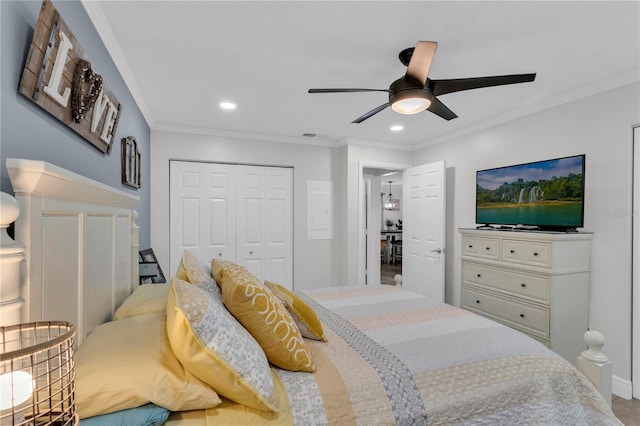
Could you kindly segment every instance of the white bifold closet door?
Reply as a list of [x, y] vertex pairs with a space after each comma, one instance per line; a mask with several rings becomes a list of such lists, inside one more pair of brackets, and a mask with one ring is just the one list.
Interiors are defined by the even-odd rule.
[[292, 210], [292, 169], [288, 168], [179, 161], [170, 161], [170, 242], [171, 272], [176, 272], [183, 250], [188, 250], [205, 262], [218, 258], [233, 261], [244, 266], [261, 280], [271, 280], [293, 289]]

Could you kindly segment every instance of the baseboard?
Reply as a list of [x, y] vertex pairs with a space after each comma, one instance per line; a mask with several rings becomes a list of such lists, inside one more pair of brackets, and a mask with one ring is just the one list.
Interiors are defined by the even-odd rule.
[[629, 380], [623, 379], [616, 376], [612, 376], [612, 393], [624, 399], [632, 399], [632, 392], [633, 394], [632, 386], [632, 382]]

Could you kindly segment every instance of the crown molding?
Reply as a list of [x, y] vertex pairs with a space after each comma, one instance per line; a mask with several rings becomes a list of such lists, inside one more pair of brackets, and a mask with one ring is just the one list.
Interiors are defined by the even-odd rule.
[[139, 85], [134, 75], [106, 18], [100, 2], [93, 0], [80, 0], [89, 18], [96, 30], [110, 56], [142, 114], [150, 128], [154, 125], [154, 119], [152, 113], [146, 102]]
[[311, 138], [303, 137], [295, 137], [279, 135], [221, 129], [163, 123], [157, 123], [150, 129], [153, 131], [158, 131], [207, 136], [214, 136], [230, 138], [262, 141], [299, 144], [316, 146], [333, 147], [339, 147], [345, 143], [330, 139]]
[[501, 124], [510, 121], [545, 110], [591, 96], [631, 84], [636, 83], [640, 81], [640, 68], [602, 81], [581, 89], [565, 93], [560, 95], [532, 105], [528, 107], [515, 110], [509, 113], [481, 123], [463, 128], [459, 130], [413, 145], [413, 150], [418, 150], [441, 143]]

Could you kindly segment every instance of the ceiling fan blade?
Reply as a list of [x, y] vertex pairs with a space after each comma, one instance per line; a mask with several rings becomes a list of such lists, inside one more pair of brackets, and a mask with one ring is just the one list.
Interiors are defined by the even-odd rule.
[[376, 114], [389, 107], [389, 103], [388, 102], [384, 104], [383, 104], [368, 112], [351, 122], [353, 123], [358, 124]]
[[425, 41], [418, 41], [409, 62], [405, 76], [417, 81], [422, 85], [426, 83], [428, 75], [437, 46], [437, 42]]
[[330, 88], [326, 89], [309, 89], [307, 93], [330, 93], [353, 92], [372, 92], [376, 91], [383, 92], [389, 92], [389, 89], [372, 89], [352, 88]]
[[536, 73], [531, 74], [522, 74], [498, 76], [471, 78], [436, 80], [428, 80], [427, 85], [432, 91], [435, 96], [460, 91], [494, 86], [514, 84], [535, 81]]
[[434, 96], [431, 100], [431, 103], [427, 110], [435, 114], [448, 121], [458, 117], [455, 113], [448, 108], [445, 104], [440, 101]]

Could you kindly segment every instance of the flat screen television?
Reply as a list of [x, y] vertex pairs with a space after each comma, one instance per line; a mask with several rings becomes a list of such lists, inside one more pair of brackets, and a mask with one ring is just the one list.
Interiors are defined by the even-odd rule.
[[584, 187], [585, 155], [572, 156], [476, 171], [476, 223], [484, 227], [516, 227], [554, 231], [574, 231], [584, 225]]

